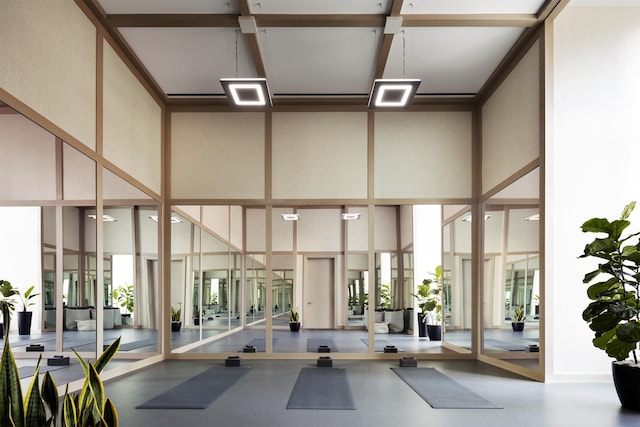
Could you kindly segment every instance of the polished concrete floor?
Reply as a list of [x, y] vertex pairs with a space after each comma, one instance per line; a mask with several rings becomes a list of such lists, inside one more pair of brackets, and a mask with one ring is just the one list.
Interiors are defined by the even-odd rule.
[[179, 425], [241, 427], [293, 426], [364, 427], [409, 425], [414, 426], [445, 426], [449, 427], [488, 426], [549, 427], [559, 426], [640, 427], [640, 414], [621, 409], [613, 386], [610, 382], [595, 383], [545, 384], [524, 379], [476, 361], [420, 361], [419, 367], [434, 367], [474, 392], [502, 407], [502, 409], [434, 409], [389, 369], [399, 364], [395, 361], [374, 361], [334, 360], [333, 368], [345, 368], [355, 405], [355, 410], [293, 410], [285, 408], [301, 368], [315, 365], [315, 361], [243, 360], [243, 365], [250, 368], [249, 372], [206, 409], [135, 409], [136, 406], [212, 366], [224, 366], [223, 361], [166, 361], [107, 383], [105, 389], [116, 405], [122, 426], [151, 426], [158, 427]]

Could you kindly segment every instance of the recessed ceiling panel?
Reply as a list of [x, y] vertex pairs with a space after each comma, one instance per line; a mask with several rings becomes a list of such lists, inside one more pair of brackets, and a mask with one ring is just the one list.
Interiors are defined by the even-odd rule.
[[524, 30], [522, 28], [458, 27], [433, 27], [431, 28], [407, 28], [394, 39], [384, 74], [384, 78], [418, 78], [423, 80], [417, 94], [474, 94], [478, 92]]
[[410, 1], [405, 1], [401, 10], [401, 14], [533, 14], [537, 13], [546, 0], [412, 0]]
[[191, 94], [196, 95], [215, 94], [224, 95], [219, 79], [227, 77], [258, 77], [243, 36], [232, 28], [121, 28], [120, 32], [165, 93], [170, 94]]
[[260, 34], [259, 38], [266, 67], [267, 76], [271, 90], [274, 95], [304, 95], [317, 94], [321, 95], [356, 94], [368, 95], [371, 86], [377, 55], [381, 41], [382, 31], [371, 28], [270, 28]]
[[251, 12], [255, 14], [388, 14], [391, 6], [391, 0], [267, 0], [263, 1], [250, 1]]
[[98, 1], [107, 14], [209, 14], [223, 14], [238, 13], [237, 1], [225, 0], [98, 0]]

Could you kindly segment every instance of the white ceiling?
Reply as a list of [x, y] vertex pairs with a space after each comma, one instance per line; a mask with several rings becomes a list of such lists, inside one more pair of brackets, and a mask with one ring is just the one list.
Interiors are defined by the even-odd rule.
[[[479, 92], [514, 45], [545, 17], [539, 14], [562, 0], [237, 0], [85, 0], [102, 9], [101, 17], [116, 40], [121, 40], [157, 84], [161, 93], [170, 95], [168, 99], [192, 97], [224, 99], [219, 79], [226, 77], [266, 77], [276, 105], [279, 98], [340, 98], [367, 99], [373, 78], [421, 78], [422, 83], [418, 90], [419, 96], [472, 96]], [[257, 34], [242, 34], [236, 21], [239, 15], [256, 18]], [[402, 17], [402, 29], [395, 35], [384, 35], [385, 19], [392, 14]], [[381, 73], [375, 71], [380, 64], [386, 64]], [[204, 25], [198, 18], [212, 19]]]

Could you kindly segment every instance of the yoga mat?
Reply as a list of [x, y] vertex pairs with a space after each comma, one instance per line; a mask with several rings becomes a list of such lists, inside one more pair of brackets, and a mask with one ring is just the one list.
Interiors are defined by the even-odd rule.
[[[34, 376], [36, 368], [36, 366], [23, 366], [18, 369], [20, 379]], [[48, 371], [50, 372], [64, 368], [68, 368], [70, 366], [56, 366], [40, 365], [40, 375], [41, 375]]]
[[433, 408], [438, 409], [501, 409], [501, 407], [496, 405], [470, 390], [433, 368], [391, 368], [396, 374]]
[[287, 409], [308, 409], [353, 410], [355, 408], [346, 372], [343, 368], [314, 368], [308, 367], [302, 369], [299, 374], [295, 385], [292, 391], [287, 405]]
[[318, 347], [321, 345], [325, 345], [329, 347], [332, 352], [337, 352], [339, 351], [336, 345], [333, 340], [334, 339], [328, 338], [309, 338], [307, 341], [307, 352], [318, 352]]
[[[391, 345], [395, 345], [386, 340], [377, 340], [377, 338], [374, 342], [375, 348], [374, 346], [374, 351], [377, 352], [384, 352], [385, 345], [386, 346]], [[368, 346], [368, 339], [361, 339], [361, 340], [364, 344]], [[396, 345], [398, 352], [404, 352], [404, 350]]]
[[[266, 350], [266, 339], [264, 338], [256, 338], [252, 340], [246, 345], [249, 345], [255, 347], [257, 353], [258, 352], [265, 352]], [[273, 346], [277, 342], [277, 338], [273, 338]]]
[[122, 343], [120, 344], [119, 351], [128, 351], [139, 348], [153, 345], [157, 345], [157, 340], [155, 339], [147, 339], [149, 340], [132, 341], [134, 342]]
[[136, 409], [205, 409], [211, 405], [216, 399], [222, 395], [230, 388], [247, 372], [249, 368], [235, 367], [213, 367], [183, 382], [146, 402], [140, 405], [136, 406]]
[[519, 345], [503, 341], [492, 339], [485, 339], [485, 346], [497, 347], [503, 350], [512, 351], [525, 351], [524, 345]]

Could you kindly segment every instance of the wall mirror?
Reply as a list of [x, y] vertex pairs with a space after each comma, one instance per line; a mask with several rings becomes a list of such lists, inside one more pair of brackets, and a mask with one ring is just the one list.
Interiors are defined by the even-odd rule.
[[483, 308], [483, 353], [534, 371], [539, 370], [540, 334], [540, 252], [539, 169], [536, 168], [486, 201], [484, 205], [484, 273]]

